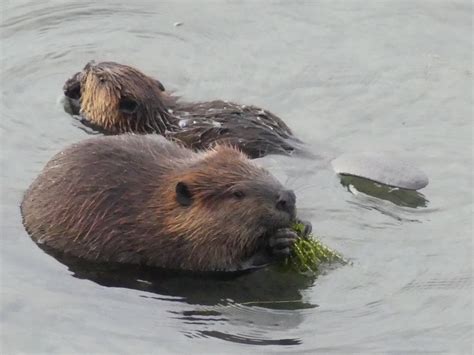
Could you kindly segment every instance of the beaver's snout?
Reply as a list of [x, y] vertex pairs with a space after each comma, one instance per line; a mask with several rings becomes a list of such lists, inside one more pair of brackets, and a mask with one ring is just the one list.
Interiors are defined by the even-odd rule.
[[291, 190], [284, 190], [282, 191], [281, 191], [278, 197], [276, 204], [276, 208], [281, 211], [288, 213], [291, 217], [293, 220], [296, 214], [296, 198], [295, 193]]
[[76, 99], [76, 100], [80, 99], [81, 93], [81, 86], [82, 74], [83, 73], [79, 72], [75, 74], [72, 77], [67, 80], [63, 87], [63, 91], [65, 95], [66, 96], [72, 99]]

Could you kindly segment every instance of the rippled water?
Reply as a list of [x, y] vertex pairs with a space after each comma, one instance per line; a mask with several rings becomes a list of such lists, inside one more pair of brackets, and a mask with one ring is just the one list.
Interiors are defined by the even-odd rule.
[[[473, 336], [472, 279], [473, 145], [472, 134], [472, 6], [469, 1], [345, 2], [326, 1], [300, 2], [191, 2], [31, 1], [4, 1], [2, 5], [1, 120], [1, 353], [242, 353], [248, 351], [263, 353], [307, 353], [430, 352], [471, 353]], [[327, 244], [340, 251], [353, 262], [312, 280], [266, 270], [234, 280], [213, 280], [188, 277], [166, 278], [157, 286], [133, 279], [128, 286], [103, 279], [99, 271], [71, 270], [35, 246], [22, 228], [19, 207], [21, 195], [49, 158], [62, 147], [88, 136], [60, 105], [62, 83], [91, 59], [117, 61], [135, 66], [160, 79], [166, 87], [189, 100], [225, 99], [262, 106], [281, 116], [322, 158], [317, 161], [269, 157], [261, 162], [297, 192], [301, 215], [312, 221], [315, 231]], [[347, 191], [331, 170], [327, 161], [342, 151], [391, 150], [409, 157], [430, 176], [430, 184], [423, 192], [422, 202], [397, 203]]]

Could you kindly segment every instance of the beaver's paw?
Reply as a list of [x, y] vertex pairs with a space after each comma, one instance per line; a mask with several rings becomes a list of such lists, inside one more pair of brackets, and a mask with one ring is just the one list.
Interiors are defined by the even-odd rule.
[[311, 222], [306, 221], [298, 219], [296, 221], [297, 224], [302, 224], [304, 227], [302, 235], [302, 237], [308, 238], [307, 237], [311, 234], [312, 230], [312, 226]]
[[288, 228], [283, 228], [278, 230], [270, 237], [269, 241], [269, 245], [271, 252], [271, 256], [278, 258], [282, 258], [286, 257], [290, 255], [292, 245], [298, 237], [297, 233], [293, 230]]

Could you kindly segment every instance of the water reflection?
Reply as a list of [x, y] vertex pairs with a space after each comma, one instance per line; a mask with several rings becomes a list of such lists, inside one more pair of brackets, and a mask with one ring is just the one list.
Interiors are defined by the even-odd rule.
[[39, 246], [46, 252], [68, 267], [75, 277], [82, 279], [87, 279], [103, 286], [112, 287], [123, 287], [157, 294], [157, 299], [167, 295], [189, 304], [210, 305], [225, 304], [229, 302], [257, 306], [272, 309], [298, 309], [312, 308], [316, 306], [302, 300], [301, 291], [313, 285], [316, 277], [281, 271], [276, 268], [267, 268], [249, 273], [198, 273], [169, 271], [151, 267], [93, 263], [50, 250], [43, 246]]
[[187, 338], [213, 338], [236, 343], [255, 345], [300, 345], [303, 341], [298, 337], [291, 337], [295, 329], [297, 329], [305, 319], [304, 314], [293, 310], [276, 310], [246, 305], [247, 304], [231, 303], [227, 302], [226, 304], [212, 306], [196, 306], [190, 310], [174, 312], [170, 311], [174, 318], [180, 320], [184, 326], [182, 332]]
[[261, 339], [254, 339], [247, 337], [239, 335], [235, 335], [222, 332], [218, 331], [202, 331], [201, 334], [205, 336], [212, 337], [228, 341], [245, 344], [256, 345], [281, 345], [285, 346], [292, 345], [297, 345], [301, 344], [301, 339], [290, 339], [292, 338], [284, 339], [271, 340]]
[[179, 319], [183, 325], [182, 333], [188, 338], [216, 338], [227, 341], [255, 345], [298, 345], [302, 343], [301, 338], [279, 337], [276, 331], [295, 329], [305, 319], [297, 310], [316, 308], [316, 305], [303, 300], [302, 291], [314, 285], [315, 277], [283, 271], [276, 267], [259, 270], [251, 273], [234, 274], [224, 273], [195, 273], [170, 271], [142, 266], [127, 266], [116, 264], [100, 264], [86, 261], [56, 252], [40, 246], [46, 252], [68, 267], [76, 278], [89, 280], [103, 286], [133, 289], [148, 292], [139, 296], [148, 300], [180, 302], [185, 306], [184, 310], [170, 311], [172, 318]]
[[380, 184], [364, 178], [348, 175], [340, 175], [340, 182], [349, 192], [354, 193], [354, 188], [357, 192], [361, 192], [367, 195], [388, 201], [389, 201], [399, 206], [415, 208], [422, 207], [426, 207], [429, 201], [422, 194], [417, 191], [391, 187], [386, 185]]

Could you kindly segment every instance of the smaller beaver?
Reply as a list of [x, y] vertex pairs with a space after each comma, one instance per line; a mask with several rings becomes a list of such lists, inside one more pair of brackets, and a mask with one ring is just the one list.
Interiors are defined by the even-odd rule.
[[[298, 236], [289, 227], [296, 221], [295, 194], [290, 190], [286, 190], [268, 171], [253, 164], [243, 153], [229, 146], [217, 146], [211, 151], [195, 152], [156, 136], [121, 135], [95, 137], [73, 145], [53, 157], [26, 192], [21, 207], [25, 227], [35, 241], [47, 248], [90, 261], [139, 265], [178, 270], [201, 271], [243, 271], [262, 267], [289, 254], [291, 245]], [[310, 224], [306, 223], [306, 235], [311, 231]]]
[[240, 105], [219, 100], [196, 103], [186, 103], [167, 93], [163, 85], [159, 81], [147, 76], [135, 68], [113, 62], [103, 62], [96, 64], [90, 61], [81, 72], [77, 73], [66, 82], [63, 88], [71, 114], [79, 114], [83, 123], [99, 131], [110, 134], [133, 133], [157, 133], [171, 140], [175, 140], [194, 150], [208, 149], [217, 144], [229, 144], [239, 148], [251, 158], [257, 158], [269, 154], [281, 154], [288, 155], [300, 150], [303, 143], [294, 137], [289, 127], [279, 118], [270, 112], [254, 106]]

